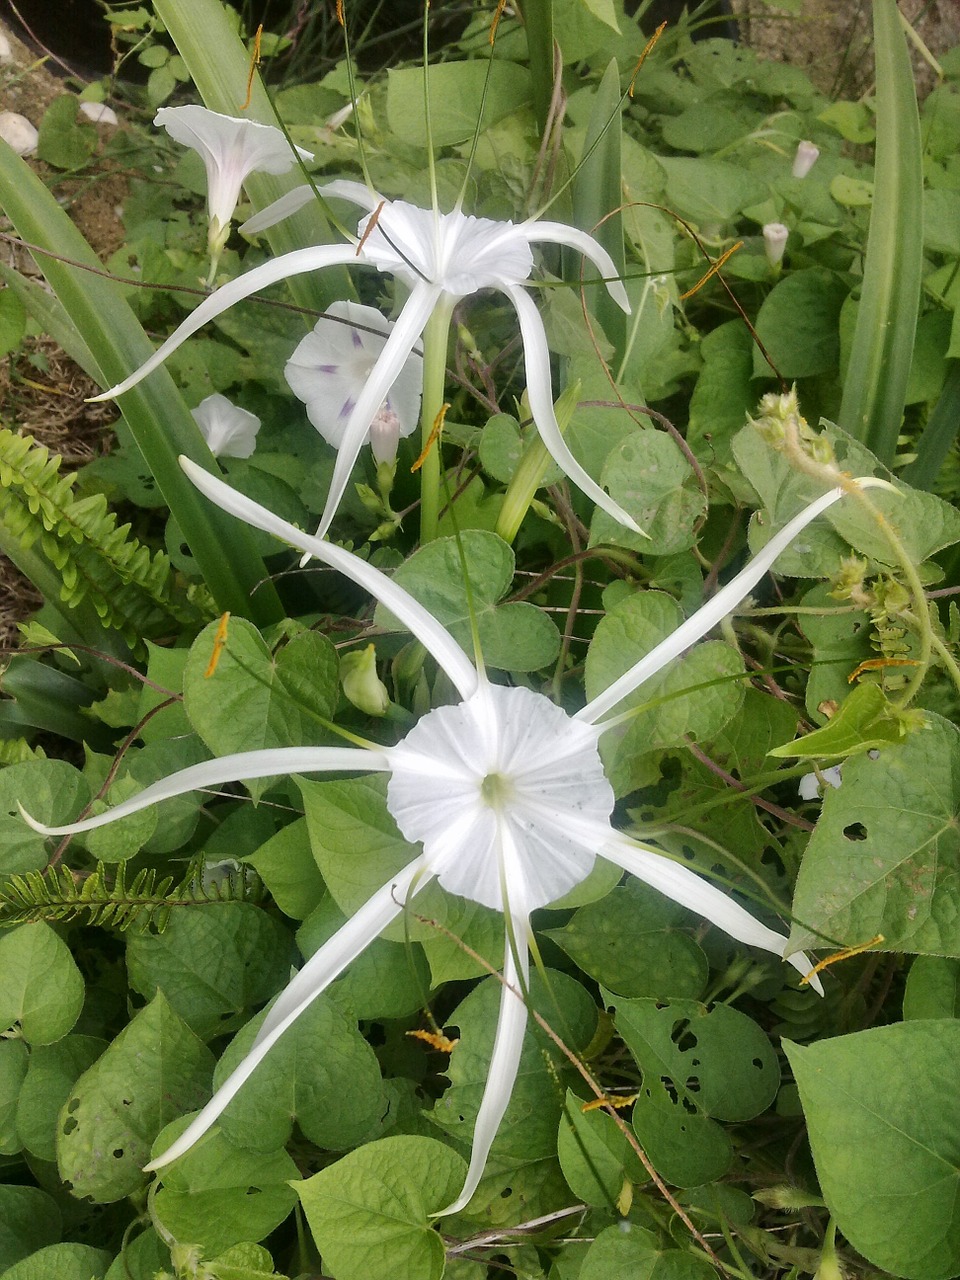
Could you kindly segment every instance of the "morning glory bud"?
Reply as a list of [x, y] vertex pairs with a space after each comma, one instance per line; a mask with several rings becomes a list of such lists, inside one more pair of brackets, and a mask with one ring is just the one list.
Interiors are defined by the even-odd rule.
[[766, 255], [771, 266], [777, 267], [781, 263], [790, 231], [784, 224], [777, 222], [764, 224], [762, 231]]
[[792, 167], [792, 174], [794, 178], [802, 179], [808, 174], [820, 155], [819, 149], [811, 142], [807, 140], [803, 140], [798, 143]]

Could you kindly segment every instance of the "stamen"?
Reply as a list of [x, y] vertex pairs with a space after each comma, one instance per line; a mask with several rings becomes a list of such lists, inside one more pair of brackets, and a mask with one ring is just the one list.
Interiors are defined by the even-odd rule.
[[341, 28], [345, 28], [344, 9], [344, 0], [336, 0], [336, 19]]
[[624, 1109], [634, 1104], [640, 1093], [634, 1093], [625, 1096], [609, 1095], [604, 1095], [586, 1102], [581, 1106], [581, 1113], [586, 1113], [610, 1106], [616, 1109]]
[[506, 5], [506, 0], [498, 0], [496, 10], [491, 25], [489, 36], [489, 43], [491, 48], [494, 46], [499, 24]]
[[253, 82], [255, 73], [261, 64], [261, 41], [263, 29], [262, 22], [258, 27], [254, 38], [254, 42], [247, 82], [245, 100], [239, 109], [245, 112], [249, 107], [251, 102]]
[[692, 288], [681, 294], [679, 300], [683, 301], [694, 295], [712, 276], [716, 275], [734, 253], [742, 247], [743, 241], [738, 241], [724, 252], [718, 259], [712, 262], [710, 268]]
[[421, 453], [411, 467], [411, 472], [415, 473], [423, 466], [433, 447], [442, 429], [446, 413], [451, 406], [446, 401], [441, 407], [435, 419], [428, 439]]
[[909, 666], [916, 667], [921, 665], [918, 660], [910, 659], [900, 659], [892, 658], [879, 658], [867, 659], [860, 663], [848, 677], [848, 684], [854, 683], [860, 675], [866, 672], [884, 669], [888, 667], [898, 667]]
[[837, 962], [851, 958], [868, 950], [872, 947], [885, 941], [884, 935], [880, 934], [866, 942], [845, 948], [825, 958], [812, 967], [810, 971], [800, 979], [800, 985], [805, 985], [809, 983], [812, 977]]
[[632, 99], [634, 92], [634, 88], [637, 77], [648, 55], [654, 47], [668, 24], [665, 20], [658, 27], [647, 43], [639, 58], [633, 73], [628, 90], [628, 94]]
[[211, 678], [214, 674], [220, 659], [221, 653], [226, 643], [228, 623], [230, 618], [230, 612], [224, 612], [222, 616], [215, 636], [210, 660], [204, 674], [205, 679]]
[[386, 199], [381, 201], [370, 217], [366, 228], [362, 237], [357, 245], [356, 254], [359, 257], [365, 243], [377, 225], [379, 217], [386, 204]]
[[404, 1032], [406, 1036], [418, 1039], [428, 1044], [436, 1050], [450, 1054], [459, 1042], [459, 1038], [450, 1039], [441, 1032], [434, 1033], [423, 1029], [415, 1029]]

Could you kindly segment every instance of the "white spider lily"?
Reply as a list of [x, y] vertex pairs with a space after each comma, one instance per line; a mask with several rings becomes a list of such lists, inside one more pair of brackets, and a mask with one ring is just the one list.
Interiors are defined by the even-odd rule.
[[257, 435], [261, 425], [260, 419], [252, 413], [234, 404], [222, 394], [214, 393], [206, 398], [191, 412], [212, 454], [216, 457], [249, 458], [254, 452]]
[[[223, 115], [196, 104], [159, 108], [154, 119], [154, 125], [163, 127], [174, 140], [198, 152], [204, 163], [207, 178], [208, 248], [212, 262], [209, 280], [212, 282], [220, 256], [229, 236], [231, 222], [244, 180], [254, 171], [277, 175], [288, 172], [296, 158], [281, 129], [250, 120]], [[305, 160], [312, 160], [312, 153], [297, 147], [298, 154]]]
[[[397, 746], [370, 749], [323, 747], [271, 749], [229, 756], [184, 769], [99, 816], [63, 826], [46, 827], [23, 815], [34, 829], [53, 836], [88, 831], [186, 791], [283, 773], [372, 770], [390, 773], [386, 805], [406, 840], [422, 843], [422, 852], [384, 885], [306, 963], [273, 1004], [249, 1053], [179, 1138], [146, 1168], [159, 1169], [186, 1152], [213, 1124], [281, 1035], [433, 877], [453, 893], [503, 912], [506, 919], [503, 990], [492, 1057], [476, 1123], [468, 1173], [462, 1191], [444, 1213], [461, 1210], [476, 1191], [517, 1074], [528, 1009], [516, 992], [527, 990], [529, 913], [561, 897], [586, 877], [600, 854], [744, 943], [784, 956], [787, 938], [757, 920], [734, 899], [656, 849], [617, 831], [610, 823], [615, 799], [599, 757], [598, 742], [606, 726], [600, 722], [619, 702], [705, 634], [756, 586], [778, 556], [811, 520], [841, 498], [853, 485], [886, 485], [868, 478], [831, 490], [794, 517], [717, 595], [573, 718], [536, 691], [492, 685], [430, 613], [380, 571], [346, 550], [300, 531], [187, 460], [180, 461], [193, 483], [222, 509], [340, 570], [384, 604], [434, 657], [461, 696], [461, 702], [429, 711]], [[823, 993], [806, 955], [799, 952], [783, 957]]]
[[[532, 243], [541, 242], [565, 245], [581, 253], [598, 268], [612, 297], [628, 313], [630, 305], [611, 258], [591, 235], [560, 223], [530, 220], [518, 225], [469, 216], [458, 209], [446, 214], [397, 200], [388, 202], [358, 182], [339, 180], [318, 188], [326, 196], [347, 200], [367, 210], [352, 243], [311, 247], [284, 254], [227, 283], [202, 302], [139, 370], [95, 399], [100, 400], [121, 395], [160, 365], [181, 343], [230, 306], [283, 279], [335, 265], [367, 265], [400, 278], [411, 290], [345, 427], [318, 535], [327, 533], [369, 428], [434, 312], [484, 288], [498, 289], [511, 301], [519, 321], [531, 413], [548, 451], [572, 482], [615, 519], [638, 533], [636, 522], [587, 474], [565, 443], [554, 410], [548, 344], [539, 311], [524, 286], [533, 271]], [[313, 195], [310, 189], [298, 189], [243, 226], [246, 231], [261, 230], [297, 208]]]
[[[299, 344], [284, 369], [284, 377], [296, 396], [306, 404], [308, 418], [326, 442], [339, 450], [357, 400], [374, 371], [393, 327], [375, 308], [347, 301], [331, 305], [306, 337]], [[368, 437], [376, 462], [392, 462], [396, 456], [398, 440], [412, 433], [418, 426], [423, 372], [421, 355], [411, 352], [368, 427]]]

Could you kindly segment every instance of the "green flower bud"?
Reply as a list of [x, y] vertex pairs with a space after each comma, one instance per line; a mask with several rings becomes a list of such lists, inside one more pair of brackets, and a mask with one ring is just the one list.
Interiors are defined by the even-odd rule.
[[388, 691], [377, 675], [375, 646], [371, 643], [361, 650], [349, 653], [340, 659], [340, 681], [345, 696], [355, 707], [369, 715], [380, 717], [386, 714], [390, 704]]

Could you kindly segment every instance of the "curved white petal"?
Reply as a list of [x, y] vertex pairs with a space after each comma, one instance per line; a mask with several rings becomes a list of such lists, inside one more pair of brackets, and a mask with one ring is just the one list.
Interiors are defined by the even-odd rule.
[[137, 384], [160, 365], [175, 350], [209, 321], [230, 307], [272, 284], [292, 276], [334, 265], [356, 264], [356, 249], [351, 244], [313, 247], [294, 251], [267, 262], [236, 279], [225, 284], [204, 300], [142, 366], [122, 382], [92, 398], [92, 402], [100, 402], [120, 395]]
[[[308, 1006], [377, 936], [403, 909], [403, 902], [409, 892], [416, 892], [430, 877], [423, 878], [423, 859], [419, 857], [380, 890], [320, 948], [281, 996], [268, 1018], [273, 1020], [269, 1033], [265, 1023], [251, 1049], [179, 1138], [162, 1154], [143, 1168], [148, 1173], [162, 1168], [189, 1150], [213, 1125], [239, 1090], [277, 1041]], [[294, 985], [299, 989], [296, 1002], [287, 1001], [288, 1011], [280, 1020], [274, 1016], [281, 1001], [285, 1001]]]
[[332, 182], [317, 185], [316, 190], [307, 184], [295, 188], [267, 206], [240, 226], [239, 230], [246, 235], [255, 235], [298, 211], [316, 197], [316, 191], [325, 198], [337, 198], [349, 201], [372, 213], [382, 201], [381, 197], [361, 183], [348, 180], [336, 180]]
[[547, 221], [526, 223], [517, 228], [528, 241], [554, 243], [575, 249], [594, 264], [603, 276], [608, 292], [626, 314], [632, 313], [629, 300], [615, 263], [609, 254], [595, 238], [579, 229], [560, 223]]
[[[811, 521], [848, 493], [846, 487], [837, 487], [811, 503], [780, 530], [747, 565], [705, 604], [601, 694], [576, 713], [574, 718], [593, 724], [621, 700], [705, 635], [745, 597], [753, 590], [781, 553]], [[890, 488], [889, 482], [873, 477], [861, 477], [851, 482], [863, 488], [878, 487]]]
[[438, 286], [420, 283], [415, 286], [403, 307], [367, 381], [364, 385], [347, 423], [339, 449], [323, 514], [317, 530], [317, 537], [323, 538], [331, 524], [373, 420], [402, 370], [433, 311], [441, 292]]
[[757, 920], [727, 894], [688, 868], [641, 844], [616, 833], [600, 850], [602, 855], [674, 901], [698, 914], [740, 942], [759, 947], [785, 959], [802, 974], [808, 977], [810, 986], [822, 995], [823, 989], [810, 961], [801, 951], [784, 956], [788, 939]]
[[179, 463], [194, 485], [223, 510], [313, 556], [341, 572], [384, 604], [427, 649], [446, 673], [464, 698], [468, 698], [477, 689], [478, 677], [475, 669], [458, 644], [435, 618], [403, 589], [380, 571], [351, 553], [324, 540], [305, 533], [233, 489], [182, 455]]
[[529, 955], [527, 947], [529, 924], [525, 914], [511, 913], [513, 932], [520, 955], [514, 956], [508, 933], [505, 944], [504, 977], [496, 1035], [487, 1077], [475, 1126], [470, 1163], [463, 1188], [455, 1201], [432, 1216], [446, 1216], [460, 1211], [471, 1199], [482, 1177], [490, 1150], [508, 1105], [519, 1067], [528, 1012], [523, 999], [517, 992], [528, 990], [529, 968]]
[[143, 791], [100, 815], [62, 826], [47, 826], [34, 819], [20, 806], [21, 816], [34, 830], [44, 835], [60, 835], [75, 834], [99, 828], [164, 800], [196, 790], [238, 781], [294, 772], [305, 773], [324, 771], [388, 771], [391, 766], [388, 752], [353, 748], [329, 747], [296, 747], [268, 749], [229, 755], [183, 769], [147, 787]]
[[575, 458], [564, 440], [554, 412], [548, 348], [542, 320], [534, 303], [522, 287], [511, 285], [502, 288], [515, 306], [520, 326], [523, 345], [527, 388], [532, 416], [546, 448], [571, 481], [579, 487], [594, 503], [631, 530], [642, 535], [643, 531], [629, 515], [592, 479]]

